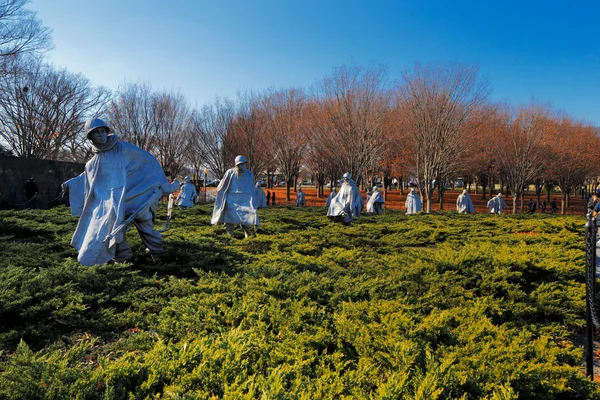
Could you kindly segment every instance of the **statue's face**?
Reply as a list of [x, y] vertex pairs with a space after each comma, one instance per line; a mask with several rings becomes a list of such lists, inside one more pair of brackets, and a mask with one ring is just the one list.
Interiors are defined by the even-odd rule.
[[247, 163], [240, 163], [242, 164], [238, 164], [237, 167], [238, 171], [242, 172], [246, 170], [247, 170]]
[[94, 145], [98, 146], [102, 146], [103, 145], [107, 142], [107, 138], [108, 132], [105, 127], [100, 127], [93, 130], [90, 135], [90, 139]]

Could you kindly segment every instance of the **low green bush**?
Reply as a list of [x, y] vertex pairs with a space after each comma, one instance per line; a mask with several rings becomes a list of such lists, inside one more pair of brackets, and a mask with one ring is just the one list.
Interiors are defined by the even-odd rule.
[[582, 375], [582, 348], [574, 339], [584, 331], [585, 252], [583, 218], [542, 215], [513, 216], [437, 214], [408, 216], [389, 210], [382, 216], [364, 216], [348, 227], [328, 221], [324, 208], [277, 207], [260, 210], [261, 224], [257, 236], [242, 240], [243, 232], [236, 232], [236, 239], [229, 238], [223, 228], [210, 226], [211, 206], [205, 205], [189, 210], [175, 210], [170, 230], [164, 233], [166, 255], [157, 263], [147, 256], [134, 228], [126, 235], [136, 254], [130, 263], [82, 267], [69, 243], [77, 221], [64, 206], [52, 210], [0, 211], [0, 399], [144, 399], [148, 398], [305, 399], [600, 399], [600, 389]]

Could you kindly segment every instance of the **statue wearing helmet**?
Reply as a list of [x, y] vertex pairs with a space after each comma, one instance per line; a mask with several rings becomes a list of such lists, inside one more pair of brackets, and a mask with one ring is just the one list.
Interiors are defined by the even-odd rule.
[[343, 182], [338, 194], [333, 197], [329, 200], [329, 204], [327, 216], [337, 222], [341, 222], [346, 225], [351, 225], [353, 218], [358, 218], [364, 205], [364, 201], [360, 192], [360, 191], [352, 179], [351, 174], [347, 171], [342, 177]]
[[257, 209], [258, 205], [256, 197], [253, 174], [247, 168], [248, 162], [244, 156], [238, 155], [235, 159], [235, 167], [227, 170], [224, 176], [217, 187], [217, 195], [212, 215], [211, 224], [216, 225], [224, 224], [227, 232], [232, 237], [235, 225], [240, 225], [247, 238], [251, 232], [249, 228], [252, 224], [256, 229], [259, 225]]
[[471, 198], [467, 190], [463, 190], [462, 194], [457, 197], [457, 203], [456, 201], [457, 211], [459, 213], [474, 213], [475, 209]]
[[197, 195], [197, 191], [195, 186], [191, 180], [191, 176], [187, 176], [184, 178], [184, 182], [180, 190], [176, 201], [176, 205], [183, 208], [190, 208], [194, 206]]
[[372, 189], [372, 192], [367, 201], [366, 211], [371, 215], [375, 214], [380, 215], [383, 213], [383, 208], [384, 200], [381, 192], [378, 191], [379, 187], [375, 185]]
[[118, 136], [110, 133], [112, 129], [102, 120], [97, 118], [87, 121], [84, 128], [87, 137], [91, 142], [94, 155], [86, 164], [84, 173], [65, 182], [62, 186], [71, 193], [69, 197], [73, 215], [80, 216], [71, 244], [79, 250], [78, 259], [81, 264], [88, 266], [105, 263], [111, 260], [122, 262], [132, 257], [133, 253], [125, 238], [125, 230], [131, 222], [135, 225], [149, 253], [154, 257], [163, 252], [162, 236], [153, 227], [154, 215], [159, 200], [164, 194], [179, 189], [177, 180], [172, 184], [168, 181], [159, 163], [153, 155], [129, 143], [119, 141]]

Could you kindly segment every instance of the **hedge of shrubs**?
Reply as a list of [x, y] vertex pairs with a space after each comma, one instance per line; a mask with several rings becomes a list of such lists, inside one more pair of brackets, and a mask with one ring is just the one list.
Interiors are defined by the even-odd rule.
[[143, 399], [147, 398], [224, 399], [600, 399], [598, 387], [583, 376], [581, 336], [584, 329], [584, 222], [583, 217], [463, 215], [451, 213], [409, 216], [388, 210], [384, 216], [361, 217], [351, 228], [328, 222], [324, 208], [271, 208], [260, 211], [261, 226], [256, 237], [230, 239], [223, 229], [210, 226], [210, 205], [176, 212], [170, 229], [164, 234], [167, 254], [156, 263], [145, 254], [135, 228], [126, 234], [136, 254], [131, 263], [81, 267], [69, 242], [77, 221], [66, 208], [0, 212], [0, 399]]

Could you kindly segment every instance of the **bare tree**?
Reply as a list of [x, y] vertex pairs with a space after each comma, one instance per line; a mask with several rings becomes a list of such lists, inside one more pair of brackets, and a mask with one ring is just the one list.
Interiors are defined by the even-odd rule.
[[455, 63], [449, 63], [434, 67], [426, 67], [416, 64], [414, 70], [404, 73], [403, 82], [399, 89], [400, 103], [405, 117], [405, 128], [412, 139], [415, 161], [415, 170], [426, 205], [425, 212], [431, 212], [432, 198], [436, 180], [440, 181], [459, 168], [457, 163], [470, 141], [464, 137], [464, 131], [471, 116], [483, 104], [489, 93], [487, 84], [478, 78], [478, 68]]
[[189, 142], [188, 137], [191, 131], [191, 127], [190, 112], [185, 98], [181, 94], [163, 93], [155, 93], [152, 98], [152, 129], [153, 133], [152, 144], [152, 153], [157, 157], [163, 168], [169, 172], [173, 178], [182, 171], [184, 167], [184, 158], [185, 147]]
[[550, 119], [548, 110], [539, 106], [531, 106], [529, 107], [522, 107], [515, 112], [506, 108], [498, 110], [496, 117], [496, 140], [490, 143], [491, 148], [498, 165], [498, 169], [503, 172], [504, 178], [513, 197], [512, 213], [517, 213], [518, 202], [528, 184], [532, 182], [540, 173], [544, 165], [544, 154], [547, 150], [544, 145], [550, 126], [548, 123]]
[[590, 177], [598, 170], [596, 159], [597, 149], [600, 144], [600, 140], [594, 128], [581, 122], [574, 121], [568, 117], [564, 116], [552, 123], [546, 138], [546, 144], [548, 149], [544, 171], [560, 187], [562, 200], [560, 212], [564, 215], [569, 204], [569, 195], [579, 188]]
[[110, 94], [105, 88], [93, 88], [85, 77], [62, 70], [58, 70], [38, 60], [30, 59], [14, 65], [11, 73], [0, 76], [0, 137], [17, 156], [29, 158], [81, 160], [85, 139], [81, 132], [85, 119], [99, 115], [109, 100]]
[[232, 151], [234, 153], [244, 155], [247, 159], [249, 163], [249, 169], [253, 171], [255, 178], [267, 169], [269, 161], [273, 156], [271, 146], [267, 136], [267, 130], [269, 119], [264, 107], [264, 103], [261, 96], [247, 92], [242, 93], [238, 93], [235, 116], [231, 124], [228, 137], [231, 139]]
[[327, 140], [321, 136], [330, 133], [323, 127], [326, 126], [324, 108], [316, 101], [308, 101], [306, 112], [308, 122], [307, 127], [307, 150], [305, 156], [305, 164], [312, 174], [317, 183], [317, 192], [318, 197], [324, 196], [324, 186], [327, 178], [334, 180], [338, 171], [333, 171], [333, 178], [331, 168], [336, 164], [337, 160], [334, 153], [334, 149], [330, 149], [327, 145]]
[[214, 104], [204, 106], [199, 110], [193, 112], [192, 117], [191, 136], [189, 144], [196, 154], [196, 159], [202, 159], [205, 166], [217, 176], [222, 177], [233, 161], [235, 157], [229, 137], [230, 130], [235, 114], [234, 104], [227, 100], [221, 101], [217, 98]]
[[28, 10], [24, 6], [30, 1], [26, 0], [0, 0], [0, 60], [13, 56], [35, 52], [49, 50], [51, 47], [51, 32], [48, 28], [44, 27], [34, 11]]
[[379, 156], [386, 143], [386, 136], [384, 128], [385, 116], [390, 107], [390, 93], [387, 89], [387, 71], [385, 67], [372, 65], [367, 67], [353, 65], [335, 68], [331, 76], [325, 78], [315, 89], [315, 93], [323, 108], [326, 116], [316, 127], [322, 131], [321, 138], [329, 148], [336, 149], [336, 153], [343, 168], [352, 174], [359, 185], [367, 167], [376, 164], [372, 159]]
[[145, 150], [150, 151], [152, 147], [152, 140], [154, 135], [153, 120], [153, 92], [150, 84], [134, 83], [127, 83], [120, 87], [116, 96], [108, 108], [107, 113], [108, 121], [113, 130], [119, 134], [121, 139], [131, 143]]
[[266, 108], [270, 116], [269, 137], [272, 144], [279, 171], [284, 177], [287, 183], [286, 200], [290, 202], [290, 189], [295, 179], [301, 171], [302, 164], [307, 145], [307, 131], [305, 117], [306, 100], [303, 91], [294, 89], [271, 93], [265, 100]]

